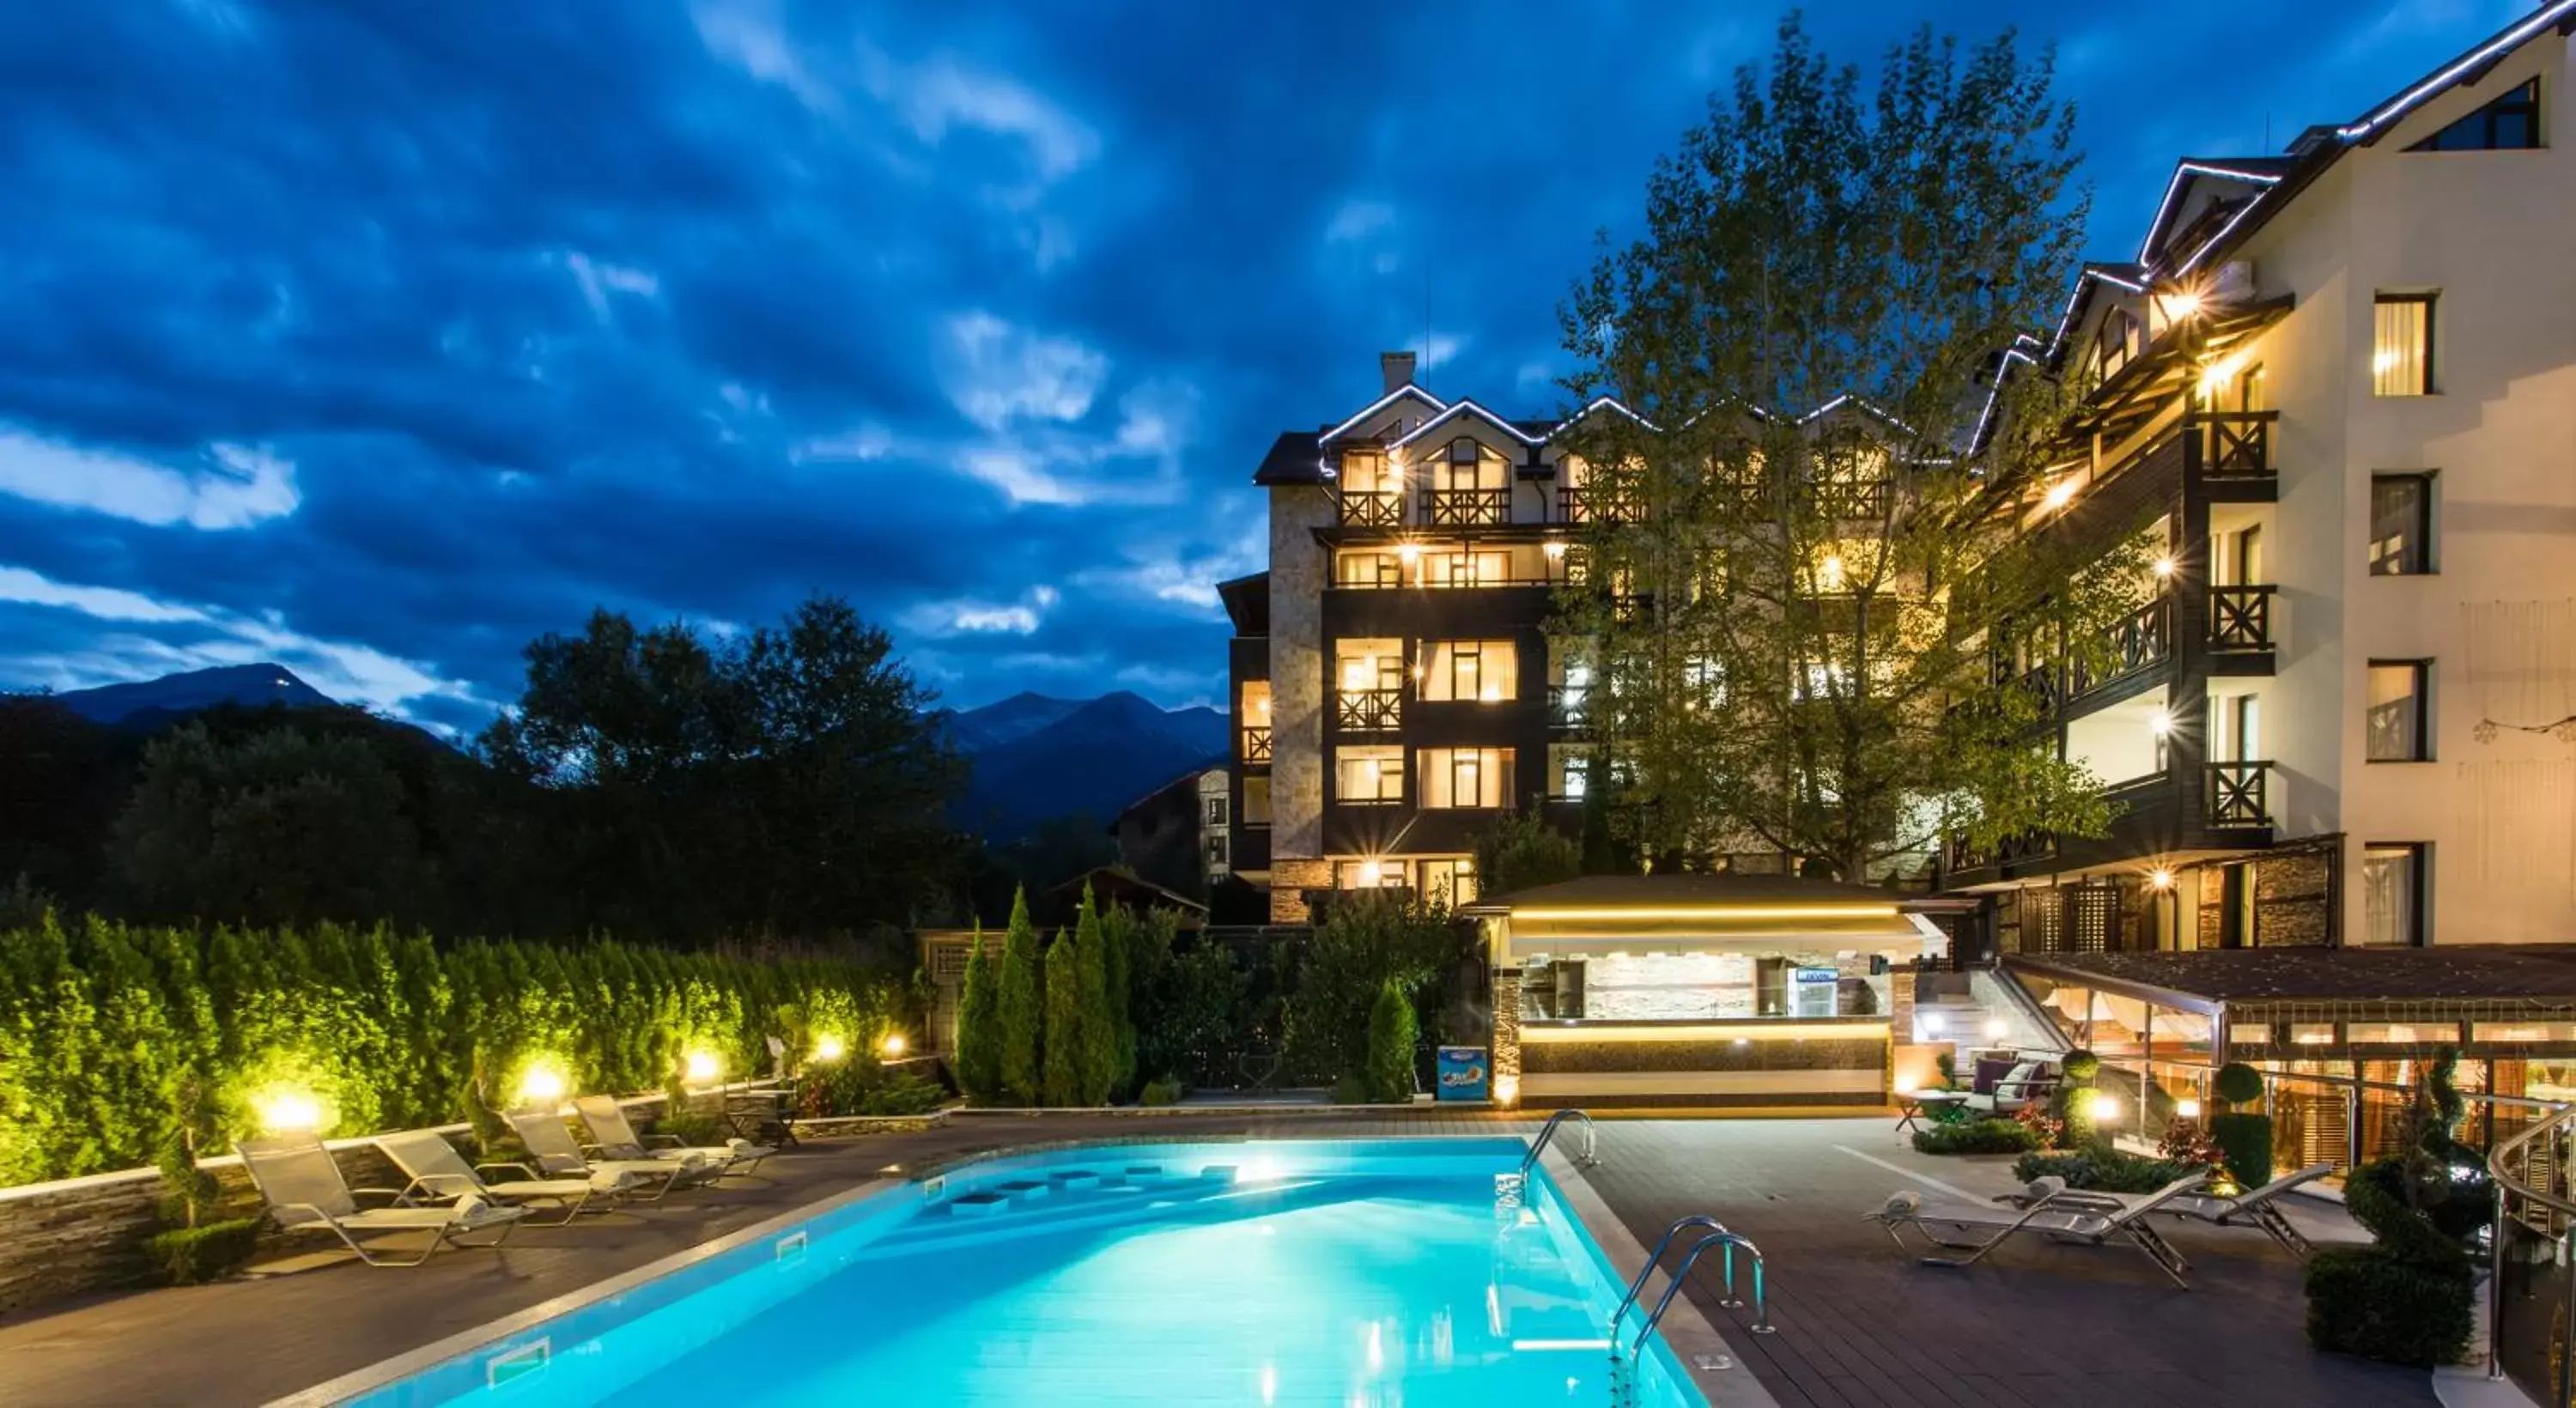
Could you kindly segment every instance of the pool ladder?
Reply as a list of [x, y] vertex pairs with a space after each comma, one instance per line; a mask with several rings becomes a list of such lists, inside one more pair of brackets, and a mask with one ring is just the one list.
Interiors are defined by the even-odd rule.
[[1498, 1206], [1519, 1206], [1525, 1193], [1528, 1173], [1568, 1119], [1580, 1119], [1584, 1130], [1584, 1151], [1574, 1160], [1580, 1168], [1599, 1165], [1597, 1146], [1597, 1125], [1588, 1113], [1580, 1109], [1559, 1109], [1549, 1117], [1532, 1141], [1516, 1172], [1495, 1175]]
[[[1710, 1214], [1692, 1214], [1671, 1222], [1632, 1282], [1610, 1320], [1608, 1332], [1612, 1408], [1634, 1408], [1636, 1401], [1636, 1360], [1700, 1258], [1710, 1247], [1722, 1248], [1725, 1293], [1718, 1304], [1729, 1309], [1744, 1308], [1747, 1302], [1736, 1293], [1735, 1252], [1740, 1246], [1751, 1260], [1751, 1332], [1759, 1336], [1776, 1333], [1767, 1312], [1765, 1264], [1762, 1254], [1752, 1241], [1732, 1232]], [[1686, 1252], [1651, 1311], [1643, 1311], [1642, 1293], [1675, 1239], [1683, 1230], [1695, 1228], [1706, 1232]], [[1621, 1345], [1621, 1327], [1631, 1308], [1640, 1308], [1642, 1319], [1634, 1338]]]

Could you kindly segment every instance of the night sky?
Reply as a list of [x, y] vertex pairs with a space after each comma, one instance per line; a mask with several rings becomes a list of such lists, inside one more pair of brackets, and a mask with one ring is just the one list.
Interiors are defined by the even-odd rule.
[[[601, 605], [729, 632], [828, 589], [893, 629], [917, 672], [951, 703], [1127, 687], [1169, 705], [1222, 700], [1224, 624], [1212, 584], [1260, 566], [1262, 511], [1248, 478], [1276, 430], [1336, 420], [1376, 394], [1378, 350], [1427, 344], [1426, 384], [1521, 416], [1559, 408], [1555, 307], [1603, 229], [1631, 233], [1647, 172], [1737, 64], [1768, 52], [1777, 9], [1706, 4], [1244, 4], [308, 3], [109, 0], [5, 7], [0, 50], [0, 686], [64, 688], [276, 658], [331, 695], [467, 732], [516, 695], [520, 645]], [[1829, 51], [1866, 63], [1924, 14], [2055, 42], [2096, 188], [2092, 252], [2128, 258], [2177, 155], [2276, 150], [2308, 122], [2347, 119], [2530, 8], [2506, 2], [2011, 4], [1814, 4], [1807, 21]]]

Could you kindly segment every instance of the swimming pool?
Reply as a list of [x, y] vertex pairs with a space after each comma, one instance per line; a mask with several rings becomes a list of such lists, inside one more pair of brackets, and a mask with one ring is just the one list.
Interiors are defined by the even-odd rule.
[[[1434, 1408], [1612, 1401], [1603, 1325], [1624, 1287], [1541, 1170], [1516, 1204], [1497, 1197], [1495, 1174], [1517, 1169], [1524, 1146], [1516, 1139], [1155, 1143], [1053, 1151], [975, 1163], [930, 1181], [842, 1201], [757, 1239], [475, 1348], [355, 1398], [370, 1408], [665, 1401], [727, 1404], [1146, 1405], [1216, 1403]], [[1704, 1404], [1660, 1340], [1640, 1359], [1636, 1403], [1646, 1408]]]

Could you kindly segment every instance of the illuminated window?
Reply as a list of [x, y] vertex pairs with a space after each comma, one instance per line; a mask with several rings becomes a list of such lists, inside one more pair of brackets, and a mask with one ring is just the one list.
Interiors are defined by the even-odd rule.
[[2576, 1043], [2576, 1023], [2562, 1022], [2476, 1022], [2472, 1029], [2472, 1039], [2479, 1043]]
[[2426, 847], [2417, 843], [2373, 843], [2364, 848], [2362, 863], [2364, 914], [2362, 943], [2374, 946], [2418, 946], [2423, 943], [2426, 913], [2425, 870]]
[[2460, 1038], [2460, 1026], [2456, 1023], [2352, 1022], [2347, 1025], [2347, 1041], [2351, 1044], [2408, 1045], [2457, 1043]]
[[2336, 1040], [2335, 1024], [2329, 1023], [2293, 1023], [2289, 1025], [2289, 1041], [2295, 1045], [2333, 1045]]
[[1549, 748], [1549, 797], [1563, 801], [1581, 801], [1588, 795], [1593, 761], [1589, 744], [1552, 744]]
[[1425, 662], [1422, 697], [1428, 701], [1504, 702], [1518, 699], [1518, 668], [1516, 644], [1509, 640], [1425, 642], [1421, 654]]
[[2366, 760], [2373, 762], [2406, 762], [2431, 760], [2427, 725], [2427, 703], [2430, 661], [2371, 661], [2367, 671]]
[[2374, 395], [2384, 397], [2423, 396], [2434, 390], [2434, 293], [2380, 294], [2376, 295], [2372, 370]]
[[1342, 747], [1335, 754], [1337, 800], [1357, 804], [1388, 804], [1401, 802], [1404, 795], [1404, 771], [1402, 749], [1390, 746]]
[[2538, 79], [2534, 77], [2406, 149], [2412, 151], [2450, 151], [2536, 149], [2541, 146]]
[[1337, 861], [1334, 867], [1335, 889], [1350, 890], [1405, 887], [1409, 882], [1408, 864], [1401, 860], [1362, 859]]
[[1405, 584], [1405, 564], [1400, 553], [1374, 550], [1345, 550], [1337, 553], [1335, 559], [1335, 585], [1349, 588], [1394, 588]]
[[1515, 750], [1507, 748], [1433, 748], [1419, 751], [1422, 780], [1422, 806], [1426, 809], [1506, 807], [1514, 792]]
[[2227, 1030], [2228, 1041], [2232, 1047], [2268, 1046], [2272, 1043], [2273, 1033], [2271, 1026], [2265, 1023], [2229, 1023]]
[[1474, 863], [1471, 857], [1428, 858], [1420, 863], [1421, 886], [1426, 899], [1454, 906], [1472, 903], [1478, 894]]
[[1242, 823], [1247, 826], [1268, 826], [1272, 823], [1271, 776], [1267, 773], [1253, 774], [1247, 773], [1242, 780], [1243, 794]]

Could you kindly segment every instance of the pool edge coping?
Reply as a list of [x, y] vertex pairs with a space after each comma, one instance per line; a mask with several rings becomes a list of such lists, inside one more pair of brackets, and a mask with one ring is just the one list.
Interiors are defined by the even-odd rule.
[[[1717, 1388], [1725, 1387], [1724, 1408], [1780, 1408], [1777, 1400], [1753, 1369], [1749, 1360], [1724, 1336], [1690, 1295], [1679, 1296], [1657, 1327], [1692, 1387], [1714, 1408], [1722, 1403]], [[1541, 1162], [1586, 1235], [1600, 1248], [1623, 1286], [1634, 1279], [1648, 1258], [1645, 1247], [1608, 1205], [1582, 1168], [1552, 1143], [1541, 1152]], [[1731, 1368], [1701, 1369], [1695, 1361], [1705, 1354], [1723, 1354]]]
[[268, 1402], [265, 1408], [330, 1408], [501, 1340], [742, 1247], [829, 1212], [914, 1185], [913, 1179], [880, 1176], [714, 1239], [688, 1247], [641, 1265]]

